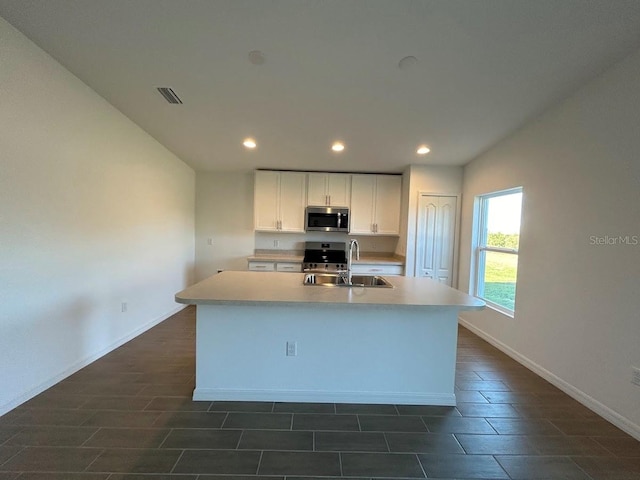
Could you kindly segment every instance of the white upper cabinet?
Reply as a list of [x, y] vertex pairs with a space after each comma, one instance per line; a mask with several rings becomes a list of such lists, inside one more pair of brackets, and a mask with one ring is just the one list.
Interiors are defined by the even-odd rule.
[[256, 231], [300, 232], [304, 232], [304, 218], [306, 202], [306, 174], [299, 172], [262, 171], [255, 171], [254, 206], [254, 227]]
[[394, 175], [363, 175], [352, 175], [351, 184], [350, 233], [365, 235], [399, 235], [400, 225], [401, 182], [403, 177]]
[[350, 174], [314, 172], [288, 172], [257, 170], [255, 174], [254, 205], [254, 227], [256, 231], [273, 232], [304, 232], [305, 206], [321, 206], [350, 207], [350, 233], [364, 235], [399, 235], [400, 223], [401, 183], [403, 178], [398, 175]]
[[373, 234], [373, 227], [375, 211], [374, 207], [376, 188], [375, 176], [371, 175], [352, 175], [351, 201], [350, 212], [350, 233], [355, 234]]
[[277, 231], [279, 224], [279, 183], [280, 173], [268, 171], [256, 171], [254, 182], [254, 226], [255, 230], [266, 231]]
[[376, 234], [385, 235], [399, 235], [400, 231], [401, 188], [402, 176], [380, 175], [376, 175], [376, 197], [374, 221]]
[[325, 206], [346, 207], [350, 205], [351, 178], [351, 174], [327, 173], [307, 173], [308, 182], [307, 195], [307, 205], [312, 206]]
[[304, 224], [306, 192], [306, 174], [297, 172], [282, 172], [280, 175], [280, 204], [279, 208], [280, 214], [280, 231], [287, 232], [305, 232]]

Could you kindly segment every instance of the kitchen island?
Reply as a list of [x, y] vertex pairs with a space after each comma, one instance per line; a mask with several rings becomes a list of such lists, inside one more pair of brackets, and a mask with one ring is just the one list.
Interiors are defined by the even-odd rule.
[[238, 272], [226, 271], [202, 281], [175, 295], [178, 303], [196, 305], [196, 383], [193, 400], [216, 400], [455, 405], [454, 385], [457, 339], [458, 311], [482, 309], [485, 302], [426, 278], [388, 277], [395, 288], [303, 286], [304, 273]]

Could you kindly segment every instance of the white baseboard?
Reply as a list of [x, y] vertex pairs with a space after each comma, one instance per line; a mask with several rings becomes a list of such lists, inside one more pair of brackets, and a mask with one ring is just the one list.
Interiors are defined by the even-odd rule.
[[195, 388], [193, 395], [193, 401], [257, 401], [280, 402], [303, 402], [336, 403], [421, 405], [456, 406], [456, 399], [454, 394], [430, 394], [383, 392], [360, 392], [324, 391], [271, 390], [227, 389], [205, 388]]
[[521, 364], [558, 388], [568, 395], [573, 398], [611, 423], [640, 441], [640, 426], [632, 422], [571, 384], [567, 382], [511, 348], [494, 337], [488, 334], [462, 318], [459, 318], [459, 323]]
[[181, 305], [154, 319], [119, 339], [115, 342], [96, 353], [85, 358], [77, 362], [68, 368], [37, 386], [6, 403], [0, 407], [0, 416], [3, 415], [73, 374], [86, 366], [119, 347], [187, 307], [187, 305]]

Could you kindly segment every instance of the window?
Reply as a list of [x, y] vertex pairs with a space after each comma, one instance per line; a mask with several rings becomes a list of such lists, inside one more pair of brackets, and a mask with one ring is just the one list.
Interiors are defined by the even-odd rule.
[[473, 274], [474, 295], [485, 300], [488, 305], [502, 312], [513, 316], [515, 309], [515, 304], [519, 243], [522, 196], [522, 187], [504, 191], [496, 192], [476, 197], [475, 267]]

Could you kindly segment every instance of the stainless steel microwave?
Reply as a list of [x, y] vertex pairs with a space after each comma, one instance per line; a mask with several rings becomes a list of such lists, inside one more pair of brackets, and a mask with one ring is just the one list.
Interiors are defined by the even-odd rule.
[[342, 207], [338, 208], [332, 207], [310, 206], [306, 208], [305, 221], [305, 231], [312, 231], [337, 232], [343, 232], [347, 233], [349, 230], [349, 209]]

